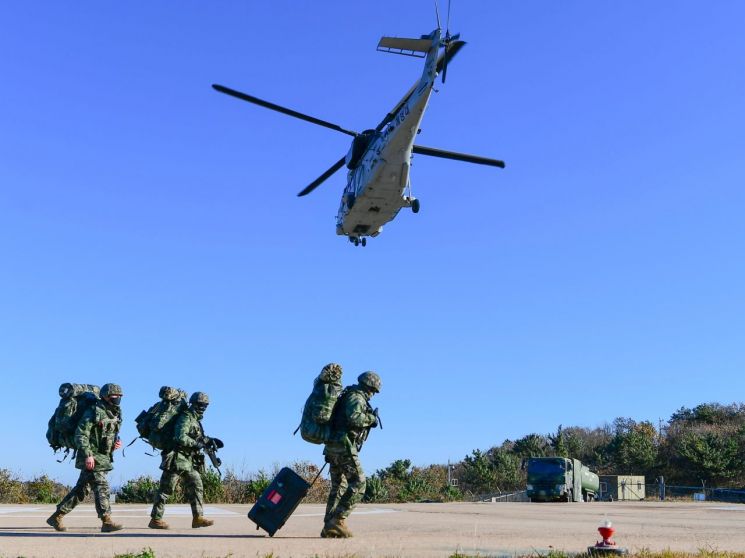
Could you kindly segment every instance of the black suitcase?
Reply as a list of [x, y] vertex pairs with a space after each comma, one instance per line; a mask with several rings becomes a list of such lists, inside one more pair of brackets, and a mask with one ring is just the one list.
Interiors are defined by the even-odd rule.
[[[257, 525], [257, 529], [262, 528], [272, 537], [282, 527], [301, 501], [307, 494], [312, 484], [307, 482], [290, 468], [284, 467], [279, 472], [248, 513], [248, 518]], [[322, 469], [316, 477], [320, 476]]]

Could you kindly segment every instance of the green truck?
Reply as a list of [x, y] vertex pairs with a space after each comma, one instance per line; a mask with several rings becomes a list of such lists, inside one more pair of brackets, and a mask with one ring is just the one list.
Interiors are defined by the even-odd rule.
[[527, 495], [531, 502], [574, 501], [578, 502], [594, 500], [599, 489], [599, 478], [578, 460], [559, 457], [538, 457], [527, 459], [523, 465], [527, 465]]

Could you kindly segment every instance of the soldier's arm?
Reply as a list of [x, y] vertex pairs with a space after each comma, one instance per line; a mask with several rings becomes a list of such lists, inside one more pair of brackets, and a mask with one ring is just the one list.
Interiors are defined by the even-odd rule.
[[190, 419], [186, 413], [182, 413], [177, 420], [174, 433], [176, 444], [181, 448], [197, 448], [197, 440], [191, 437], [190, 434], [192, 424]]
[[345, 410], [348, 418], [348, 424], [355, 428], [366, 428], [370, 426], [374, 423], [375, 419], [374, 415], [369, 412], [367, 402], [361, 394], [353, 393], [347, 400], [346, 406]]
[[92, 407], [86, 410], [78, 424], [74, 438], [74, 443], [77, 450], [80, 453], [85, 457], [89, 457], [93, 455], [90, 445], [90, 439], [91, 431], [96, 421], [95, 408]]

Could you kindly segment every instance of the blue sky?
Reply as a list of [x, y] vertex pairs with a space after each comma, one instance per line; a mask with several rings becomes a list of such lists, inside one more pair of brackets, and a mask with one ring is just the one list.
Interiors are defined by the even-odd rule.
[[[621, 415], [657, 422], [685, 404], [740, 401], [745, 385], [745, 187], [745, 6], [740, 2], [454, 2], [450, 26], [468, 42], [429, 105], [418, 140], [420, 144], [505, 159], [505, 170], [416, 156], [410, 178], [423, 209], [416, 216], [405, 210], [362, 250], [335, 235], [334, 220], [344, 180], [341, 172], [305, 199], [294, 195], [348, 150], [349, 137], [215, 93], [209, 85], [220, 83], [356, 130], [373, 127], [421, 74], [421, 60], [375, 52], [380, 35], [418, 36], [436, 27], [431, 1], [285, 2], [75, 3], [3, 4], [0, 73], [0, 357], [4, 394], [0, 425], [6, 445], [0, 464], [28, 477], [42, 472], [69, 482], [77, 475], [71, 466], [56, 464], [43, 436], [62, 381], [123, 384], [126, 440], [135, 436], [133, 419], [164, 384], [209, 392], [213, 401], [205, 420], [206, 431], [225, 439], [224, 462], [247, 472], [304, 458], [321, 464], [321, 448], [291, 437], [314, 376], [327, 361], [341, 362], [348, 384], [367, 368], [380, 372], [385, 389], [372, 403], [380, 406], [386, 430], [373, 432], [361, 458], [370, 473], [401, 457], [420, 465], [446, 461], [533, 432], [553, 432], [558, 424], [596, 426]], [[113, 482], [158, 470], [140, 442], [117, 461]]]

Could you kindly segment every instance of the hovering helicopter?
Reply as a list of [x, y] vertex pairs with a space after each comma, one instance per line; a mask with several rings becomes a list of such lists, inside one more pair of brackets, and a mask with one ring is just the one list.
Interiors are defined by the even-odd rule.
[[412, 153], [504, 168], [504, 161], [484, 157], [421, 146], [414, 143], [415, 136], [421, 131], [419, 127], [437, 76], [441, 74], [443, 84], [447, 74], [447, 65], [466, 43], [456, 34], [451, 36], [448, 29], [444, 37], [441, 33], [439, 18], [437, 13], [438, 28], [418, 39], [383, 36], [378, 45], [377, 51], [425, 58], [424, 70], [419, 81], [412, 86], [403, 97], [375, 128], [357, 132], [346, 129], [336, 124], [295, 111], [218, 84], [211, 85], [216, 91], [352, 136], [353, 140], [349, 152], [301, 191], [297, 196], [306, 196], [345, 165], [347, 169], [347, 183], [342, 196], [336, 220], [337, 235], [344, 235], [356, 246], [366, 246], [366, 236], [377, 237], [386, 223], [394, 219], [402, 208], [410, 208], [414, 214], [420, 211], [420, 201], [411, 195], [410, 172]]

